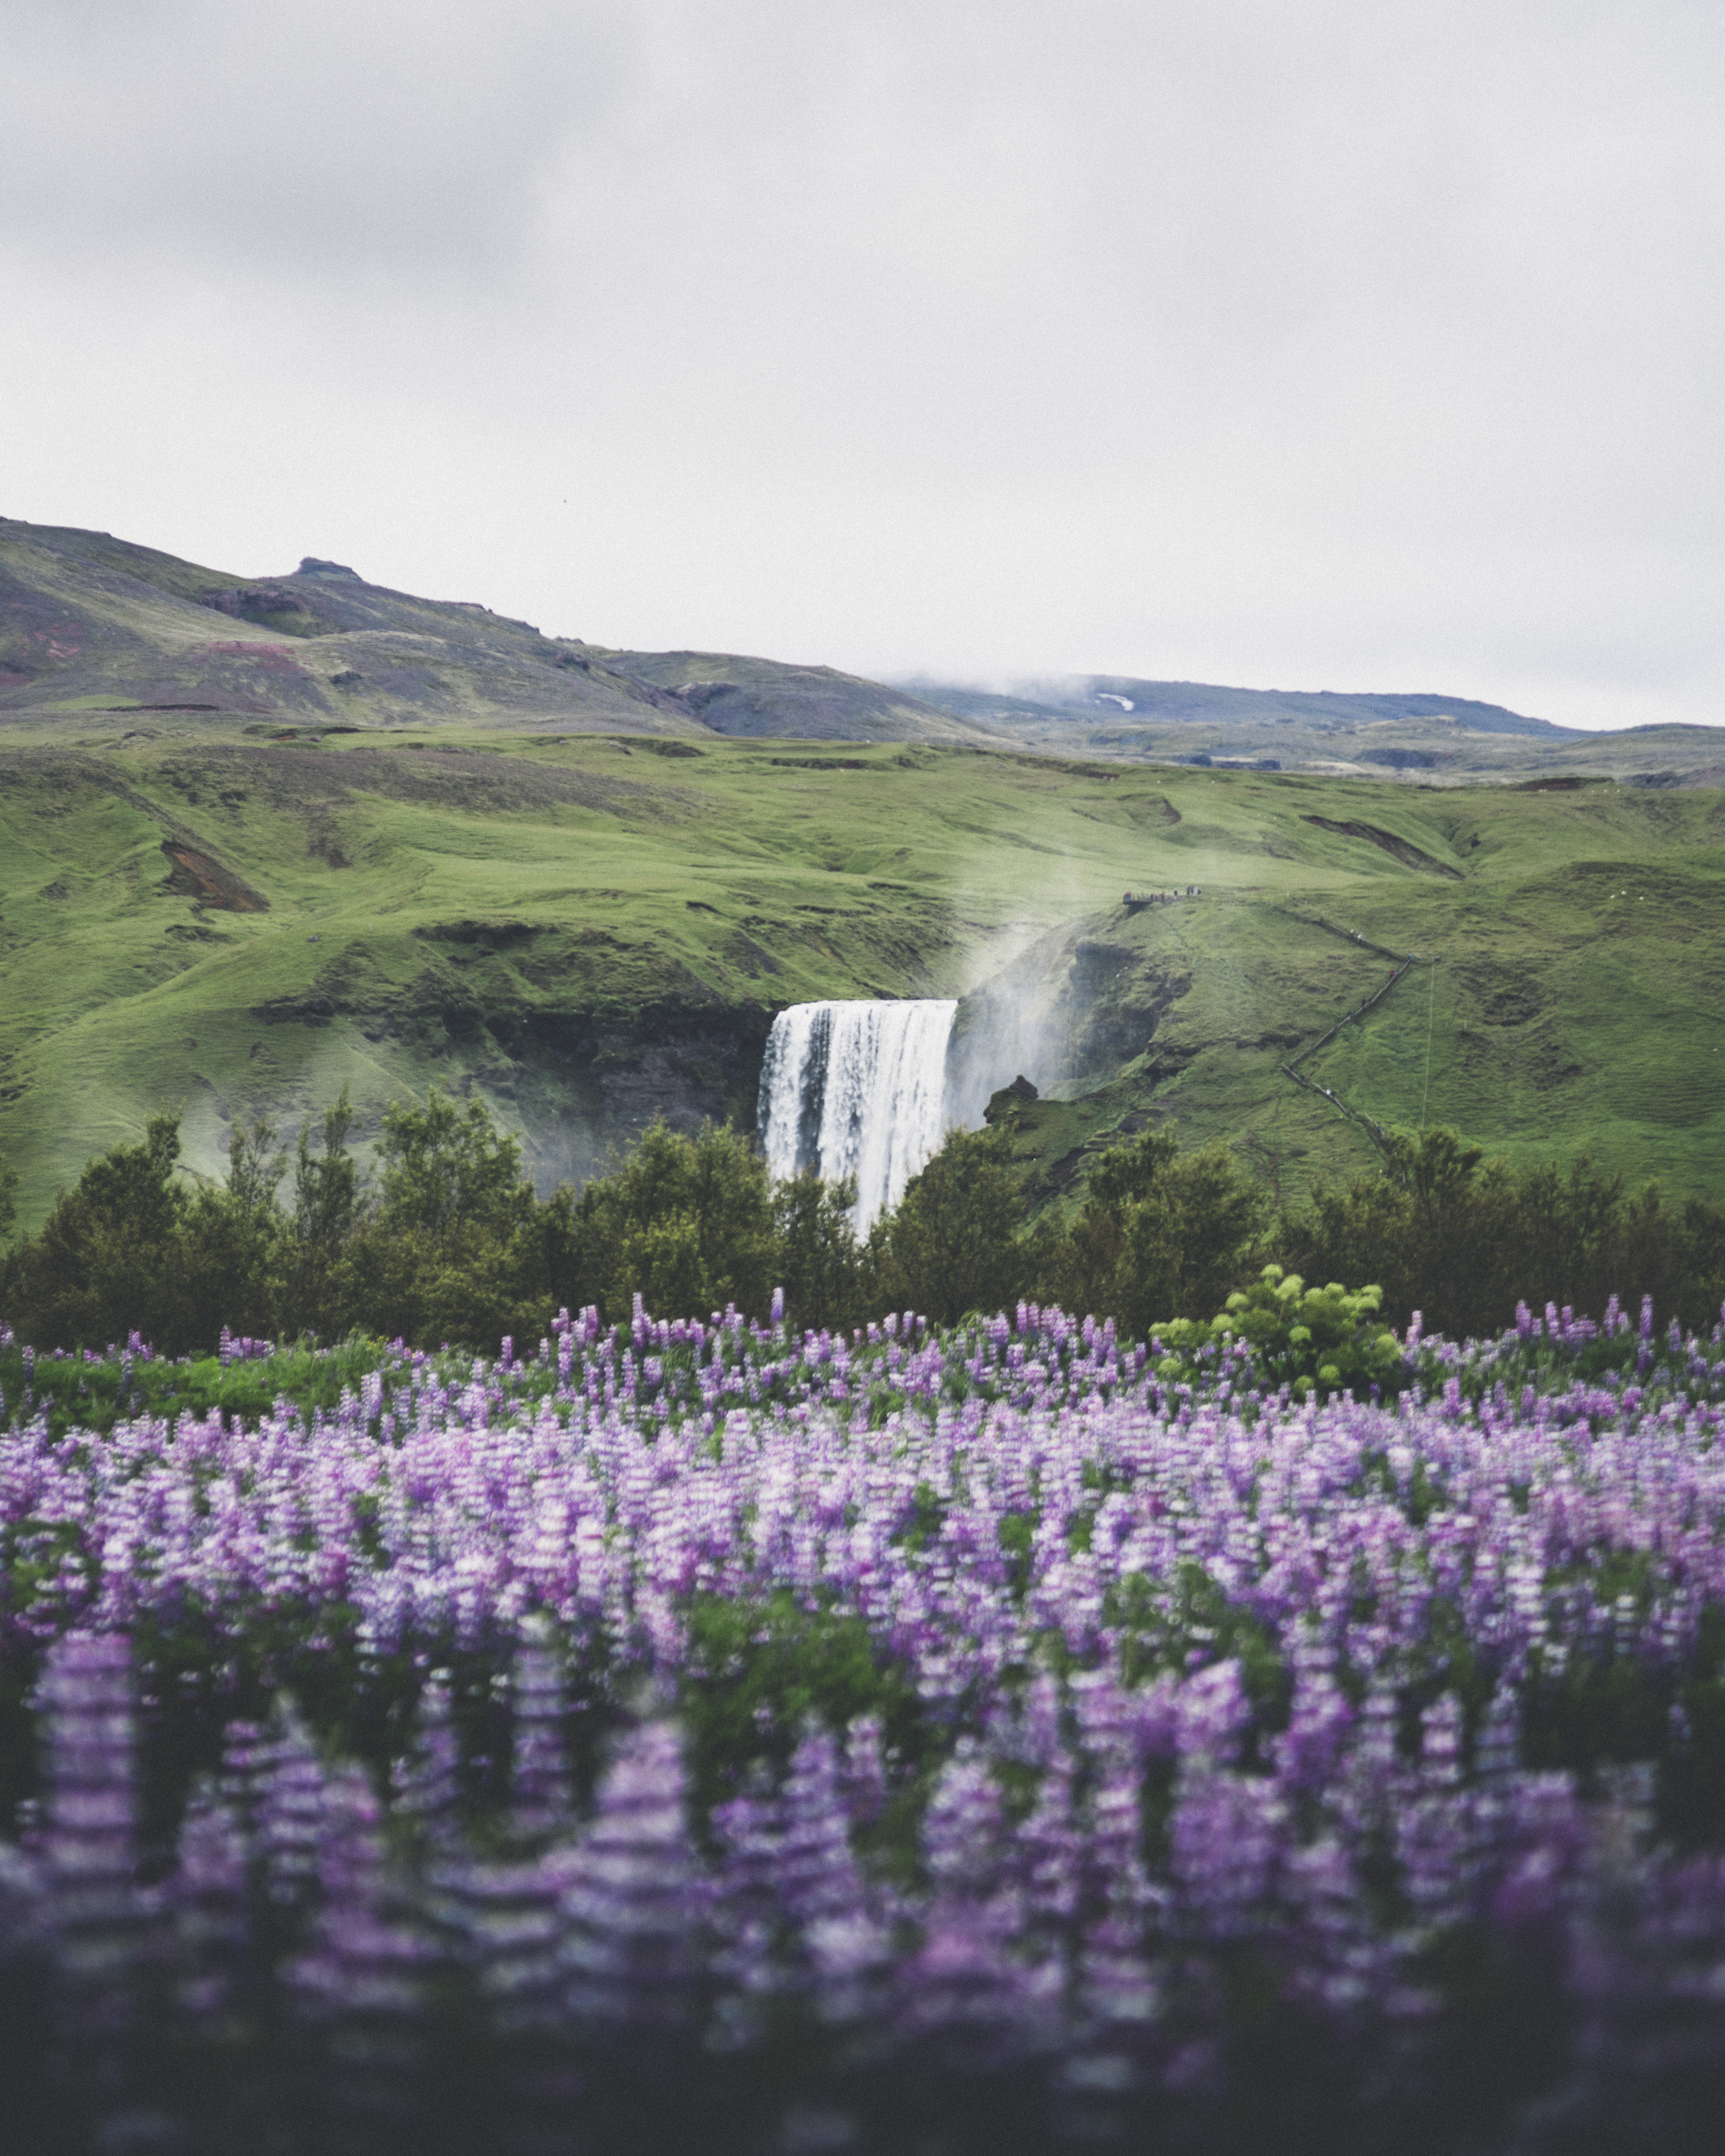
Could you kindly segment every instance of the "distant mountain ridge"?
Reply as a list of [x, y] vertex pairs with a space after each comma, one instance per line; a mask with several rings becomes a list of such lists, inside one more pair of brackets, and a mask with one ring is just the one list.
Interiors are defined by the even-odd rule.
[[1209, 763], [1441, 783], [1612, 777], [1644, 787], [1720, 783], [1725, 732], [1690, 725], [1588, 733], [1478, 701], [1430, 693], [1266, 690], [1100, 674], [1024, 682], [1009, 692], [927, 677], [881, 683], [824, 666], [700, 651], [634, 652], [542, 631], [473, 601], [434, 601], [370, 583], [349, 565], [313, 555], [285, 574], [244, 578], [100, 532], [0, 518], [0, 729], [90, 747], [164, 733], [285, 738], [470, 730], [933, 744], [1105, 762]]
[[[1260, 767], [1317, 771], [1330, 776], [1396, 774], [1440, 783], [1610, 776], [1636, 784], [1717, 784], [1725, 749], [1725, 729], [1670, 724], [1600, 732], [1568, 727], [1481, 701], [1431, 693], [1268, 690], [1100, 674], [1023, 681], [1005, 690], [924, 675], [901, 678], [897, 685], [921, 700], [1045, 752], [1099, 758], [1252, 764]], [[1662, 768], [1636, 769], [1655, 759]]]
[[1475, 700], [1427, 693], [1262, 690], [1217, 685], [1106, 675], [1081, 675], [1019, 685], [1019, 691], [1004, 696], [927, 678], [910, 677], [900, 685], [944, 708], [974, 716], [1004, 711], [1095, 714], [1106, 704], [1147, 720], [1212, 722], [1286, 719], [1351, 726], [1384, 721], [1454, 719], [1475, 732], [1528, 736], [1555, 740], [1578, 738], [1584, 732]]

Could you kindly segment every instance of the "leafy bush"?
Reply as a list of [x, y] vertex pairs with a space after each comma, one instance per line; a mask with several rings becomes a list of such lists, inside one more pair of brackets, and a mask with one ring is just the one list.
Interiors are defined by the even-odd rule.
[[1167, 1380], [1186, 1378], [1204, 1362], [1235, 1368], [1241, 1384], [1260, 1391], [1286, 1386], [1296, 1400], [1345, 1392], [1356, 1398], [1400, 1392], [1411, 1380], [1410, 1362], [1397, 1334], [1381, 1317], [1382, 1291], [1373, 1285], [1352, 1291], [1338, 1282], [1307, 1289], [1301, 1278], [1271, 1263], [1249, 1289], [1230, 1295], [1224, 1311], [1211, 1321], [1177, 1320], [1156, 1327], [1152, 1342], [1156, 1370]]

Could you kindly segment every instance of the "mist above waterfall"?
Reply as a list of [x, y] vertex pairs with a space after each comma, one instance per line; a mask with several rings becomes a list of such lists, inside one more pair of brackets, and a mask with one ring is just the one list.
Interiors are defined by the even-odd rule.
[[948, 1052], [947, 1103], [949, 1119], [979, 1129], [990, 1096], [1022, 1074], [1044, 1090], [1069, 1075], [1071, 1025], [1072, 931], [1063, 927], [1040, 932], [999, 962], [960, 998]]
[[759, 1120], [770, 1171], [780, 1178], [815, 1168], [826, 1181], [855, 1178], [857, 1192], [855, 1217], [860, 1230], [898, 1203], [909, 1180], [939, 1147], [946, 1127], [947, 1050], [957, 1003], [950, 999], [893, 1001], [831, 1001], [791, 1006], [776, 1019], [768, 1045], [760, 1086]]

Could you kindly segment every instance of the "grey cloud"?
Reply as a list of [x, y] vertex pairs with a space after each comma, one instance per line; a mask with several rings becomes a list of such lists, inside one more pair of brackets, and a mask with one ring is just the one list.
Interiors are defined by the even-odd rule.
[[107, 7], [14, 0], [0, 29], [0, 264], [9, 292], [0, 357], [31, 438], [11, 459], [11, 511], [105, 524], [251, 569], [330, 552], [384, 575], [621, 642], [748, 647], [877, 670], [1116, 670], [1294, 685], [1453, 689], [1580, 721], [1725, 715], [1719, 612], [1725, 16], [1681, 0], [318, 0], [280, 14], [194, 0]]
[[141, 5], [28, 6], [4, 33], [8, 62], [0, 77], [0, 159], [10, 231], [78, 243], [101, 257], [136, 249], [190, 266], [278, 268], [285, 259], [313, 275], [407, 257], [417, 266], [512, 256], [533, 231], [535, 207], [568, 136], [603, 123], [627, 63], [619, 8], [572, 0], [500, 0], [488, 7], [414, 4], [414, 0], [300, 0], [285, 8], [233, 5], [229, 0], [141, 0]]

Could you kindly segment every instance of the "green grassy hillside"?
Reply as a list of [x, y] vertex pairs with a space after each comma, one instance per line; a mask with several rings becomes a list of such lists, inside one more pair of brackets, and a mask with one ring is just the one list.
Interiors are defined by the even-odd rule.
[[[1373, 1013], [1301, 1065], [1303, 1075], [1380, 1122], [1450, 1121], [1514, 1152], [1581, 1147], [1679, 1191], [1719, 1189], [1725, 1149], [1725, 796], [1710, 791], [1433, 789], [1292, 775], [1140, 769], [942, 747], [443, 730], [260, 741], [220, 715], [181, 715], [177, 737], [71, 748], [60, 726], [14, 729], [0, 753], [0, 1152], [22, 1172], [21, 1217], [31, 1220], [90, 1152], [136, 1132], [153, 1105], [183, 1101], [193, 1165], [216, 1168], [231, 1116], [264, 1110], [292, 1119], [349, 1084], [367, 1121], [392, 1095], [440, 1076], [478, 1086], [526, 1140], [541, 1179], [583, 1173], [656, 1113], [751, 1115], [762, 1044], [776, 1009], [817, 996], [961, 993], [972, 1106], [1020, 1067], [1050, 1096], [1019, 1116], [1023, 1150], [1049, 1190], [1071, 1187], [1087, 1143], [1168, 1112], [1192, 1141], [1223, 1133], [1286, 1195], [1369, 1162], [1364, 1127], [1278, 1067], [1384, 983], [1399, 952], [1420, 960]], [[1128, 912], [1121, 892], [1197, 884], [1204, 896]]]

